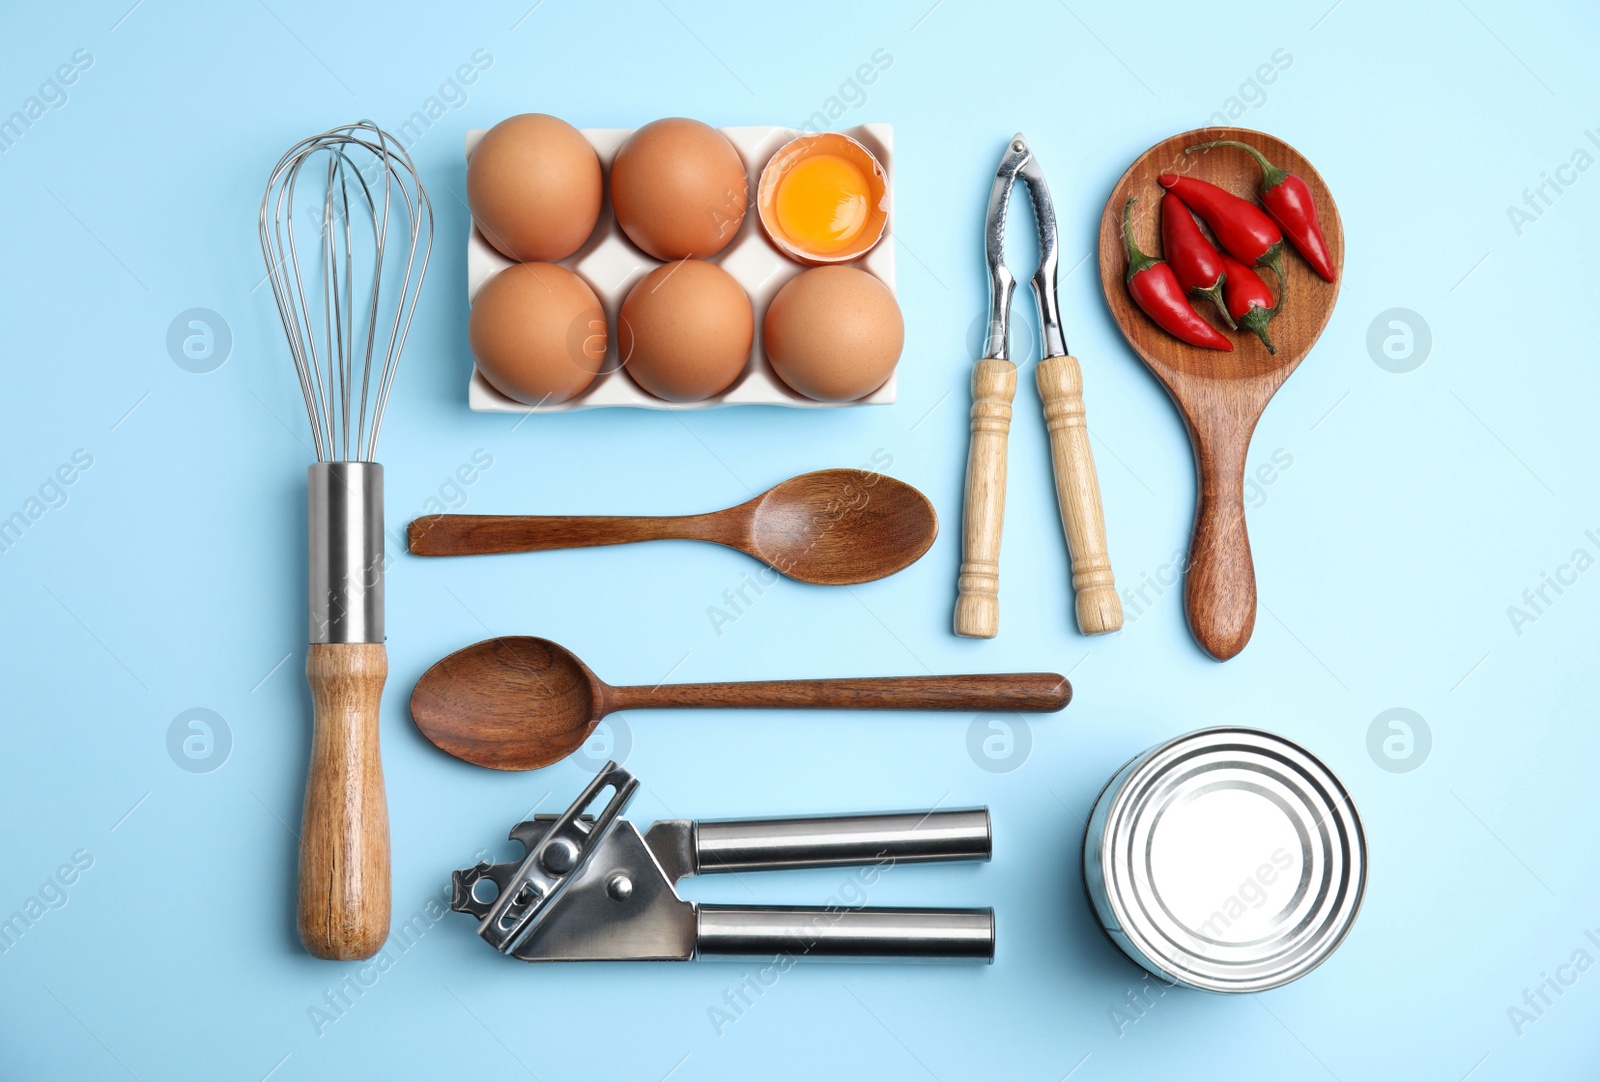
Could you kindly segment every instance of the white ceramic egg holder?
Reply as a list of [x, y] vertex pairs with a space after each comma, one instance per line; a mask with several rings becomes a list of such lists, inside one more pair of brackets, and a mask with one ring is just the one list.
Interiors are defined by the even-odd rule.
[[[765, 354], [760, 334], [767, 307], [782, 285], [807, 268], [783, 255], [767, 238], [754, 205], [761, 170], [779, 147], [805, 132], [773, 125], [720, 128], [738, 150], [747, 170], [751, 204], [734, 239], [710, 261], [718, 264], [744, 288], [753, 305], [756, 333], [751, 355], [741, 376], [723, 393], [699, 402], [669, 402], [644, 391], [624, 372], [617, 346], [616, 323], [620, 306], [634, 283], [660, 264], [633, 246], [616, 222], [607, 196], [596, 229], [582, 249], [559, 264], [574, 271], [592, 287], [602, 302], [608, 325], [607, 355], [600, 374], [583, 393], [564, 403], [530, 406], [503, 395], [474, 367], [468, 390], [469, 407], [476, 412], [552, 413], [591, 408], [627, 406], [663, 410], [690, 410], [739, 405], [770, 405], [816, 409], [895, 402], [897, 373], [871, 394], [852, 402], [819, 402], [795, 392], [775, 375]], [[869, 271], [895, 291], [892, 125], [866, 123], [841, 132], [866, 146], [884, 167], [887, 210], [885, 237], [862, 258], [849, 264]], [[469, 303], [488, 279], [513, 263], [493, 248], [474, 226], [467, 239], [467, 283]], [[608, 184], [612, 159], [632, 129], [582, 129], [581, 134], [593, 145], [601, 161]], [[472, 129], [465, 136], [468, 157], [487, 129]]]

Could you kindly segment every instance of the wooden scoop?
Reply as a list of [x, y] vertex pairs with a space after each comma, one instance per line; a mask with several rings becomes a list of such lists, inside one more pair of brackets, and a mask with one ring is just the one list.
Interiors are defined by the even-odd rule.
[[[1238, 140], [1255, 146], [1274, 164], [1301, 176], [1310, 188], [1335, 268], [1342, 272], [1344, 238], [1337, 208], [1322, 178], [1303, 156], [1283, 141], [1259, 132], [1230, 128], [1204, 128], [1171, 137], [1142, 154], [1114, 187], [1103, 214], [1098, 247], [1102, 286], [1114, 318], [1133, 349], [1167, 389], [1182, 416], [1192, 444], [1198, 470], [1198, 497], [1185, 584], [1185, 608], [1191, 631], [1204, 650], [1219, 661], [1234, 657], [1250, 639], [1256, 615], [1256, 585], [1244, 514], [1243, 484], [1250, 437], [1269, 400], [1314, 345], [1332, 313], [1342, 273], [1330, 284], [1319, 278], [1284, 240], [1287, 300], [1270, 328], [1278, 352], [1272, 356], [1253, 334], [1221, 330], [1235, 341], [1232, 353], [1191, 346], [1162, 331], [1135, 305], [1125, 286], [1126, 260], [1120, 235], [1122, 209], [1128, 198], [1138, 196], [1133, 225], [1136, 240], [1145, 252], [1161, 251], [1158, 207], [1162, 191], [1156, 179], [1162, 172], [1195, 176], [1253, 201], [1261, 180], [1261, 171], [1247, 152], [1225, 147], [1186, 156], [1185, 148], [1214, 140]], [[1207, 317], [1213, 316], [1202, 303], [1196, 307]], [[1278, 286], [1269, 270], [1264, 280]]]
[[795, 580], [822, 585], [858, 584], [886, 577], [912, 564], [926, 552], [937, 536], [937, 517], [931, 502], [913, 487], [884, 475], [853, 469], [830, 469], [797, 476], [738, 506], [709, 514], [669, 517], [435, 515], [414, 519], [408, 530], [409, 551], [418, 556], [443, 556], [538, 551], [671, 539], [707, 541], [742, 550]]
[[449, 655], [425, 672], [414, 689], [410, 707], [415, 724], [430, 741], [451, 755], [477, 765], [504, 770], [536, 769], [558, 761], [580, 748], [601, 719], [613, 711], [664, 708], [799, 708], [1025, 712], [1052, 712], [1065, 708], [1072, 693], [1065, 676], [1047, 673], [773, 681], [620, 687], [606, 685], [573, 653], [546, 639], [518, 636], [485, 640]]

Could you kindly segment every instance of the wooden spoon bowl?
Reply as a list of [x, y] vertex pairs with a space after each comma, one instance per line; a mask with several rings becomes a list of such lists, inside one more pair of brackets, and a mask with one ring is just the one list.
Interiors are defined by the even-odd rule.
[[[1213, 127], [1178, 134], [1145, 151], [1129, 168], [1111, 191], [1102, 218], [1098, 250], [1102, 285], [1111, 313], [1133, 350], [1162, 383], [1181, 414], [1194, 451], [1198, 474], [1198, 497], [1185, 583], [1185, 611], [1193, 635], [1204, 650], [1219, 661], [1234, 657], [1249, 641], [1256, 615], [1256, 584], [1244, 513], [1243, 486], [1247, 454], [1254, 428], [1273, 395], [1309, 352], [1329, 320], [1342, 280], [1344, 236], [1337, 208], [1324, 180], [1297, 150], [1273, 136], [1251, 130]], [[1164, 193], [1156, 178], [1165, 172], [1194, 176], [1253, 201], [1259, 191], [1262, 173], [1251, 156], [1235, 147], [1185, 154], [1186, 148], [1215, 140], [1238, 140], [1258, 148], [1270, 162], [1303, 178], [1310, 188], [1336, 272], [1334, 284], [1321, 280], [1285, 240], [1286, 302], [1270, 329], [1278, 353], [1272, 355], [1252, 333], [1217, 327], [1235, 342], [1232, 353], [1193, 346], [1168, 335], [1135, 305], [1125, 286], [1127, 263], [1120, 232], [1125, 201], [1137, 197], [1131, 226], [1140, 249], [1153, 254], [1161, 251], [1159, 204]], [[1217, 325], [1206, 303], [1195, 307]], [[1277, 288], [1269, 271], [1264, 278]]]
[[838, 469], [816, 472], [789, 479], [738, 508], [739, 543], [734, 544], [793, 579], [820, 585], [846, 585], [874, 581], [900, 571], [925, 554], [938, 533], [937, 515], [930, 501], [918, 489], [890, 477], [865, 471]]
[[447, 753], [466, 761], [505, 770], [534, 769], [559, 760], [580, 747], [609, 709], [608, 688], [576, 655], [550, 640], [516, 635], [489, 639], [452, 653], [432, 666], [414, 688], [410, 706], [414, 722], [428, 739]]

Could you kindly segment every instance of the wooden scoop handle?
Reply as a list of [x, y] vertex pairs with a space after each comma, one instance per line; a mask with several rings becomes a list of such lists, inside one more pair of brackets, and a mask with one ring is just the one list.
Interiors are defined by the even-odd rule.
[[674, 708], [778, 708], [1025, 712], [1051, 712], [1063, 709], [1071, 699], [1071, 687], [1065, 677], [1054, 673], [1018, 673], [939, 676], [789, 680], [624, 687], [612, 688], [607, 710]]
[[1049, 436], [1056, 491], [1073, 574], [1077, 623], [1085, 636], [1117, 631], [1123, 626], [1123, 615], [1109, 558], [1099, 484], [1086, 425], [1081, 368], [1072, 355], [1043, 358], [1036, 367], [1036, 381], [1043, 404]]
[[408, 527], [408, 550], [415, 556], [452, 556], [541, 551], [624, 544], [652, 540], [708, 540], [730, 545], [738, 541], [737, 531], [731, 529], [725, 511], [710, 515], [656, 517], [638, 516], [582, 516], [430, 515], [413, 520]]
[[388, 668], [384, 644], [334, 643], [310, 645], [306, 665], [314, 712], [312, 748], [302, 821], [298, 897], [298, 929], [307, 951], [322, 959], [363, 960], [375, 954], [388, 937], [391, 910], [391, 885], [389, 829], [379, 747], [379, 706]]
[[1016, 384], [1016, 366], [1008, 360], [987, 358], [977, 361], [972, 376], [971, 438], [965, 486], [962, 552], [954, 626], [957, 635], [991, 638], [998, 632], [998, 576], [1007, 474], [1007, 444]]
[[1210, 433], [1192, 432], [1199, 475], [1199, 491], [1184, 590], [1186, 615], [1193, 635], [1207, 653], [1222, 662], [1242, 651], [1253, 633], [1257, 602], [1254, 571], [1245, 518], [1243, 483], [1250, 432], [1230, 431], [1217, 424]]

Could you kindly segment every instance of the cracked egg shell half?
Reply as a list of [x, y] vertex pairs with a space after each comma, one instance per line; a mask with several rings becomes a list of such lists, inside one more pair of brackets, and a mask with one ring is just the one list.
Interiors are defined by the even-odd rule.
[[858, 260], [879, 243], [887, 228], [889, 198], [887, 177], [881, 163], [864, 145], [840, 133], [827, 132], [796, 137], [776, 151], [762, 171], [757, 192], [757, 210], [762, 227], [775, 246], [790, 258], [812, 267]]

